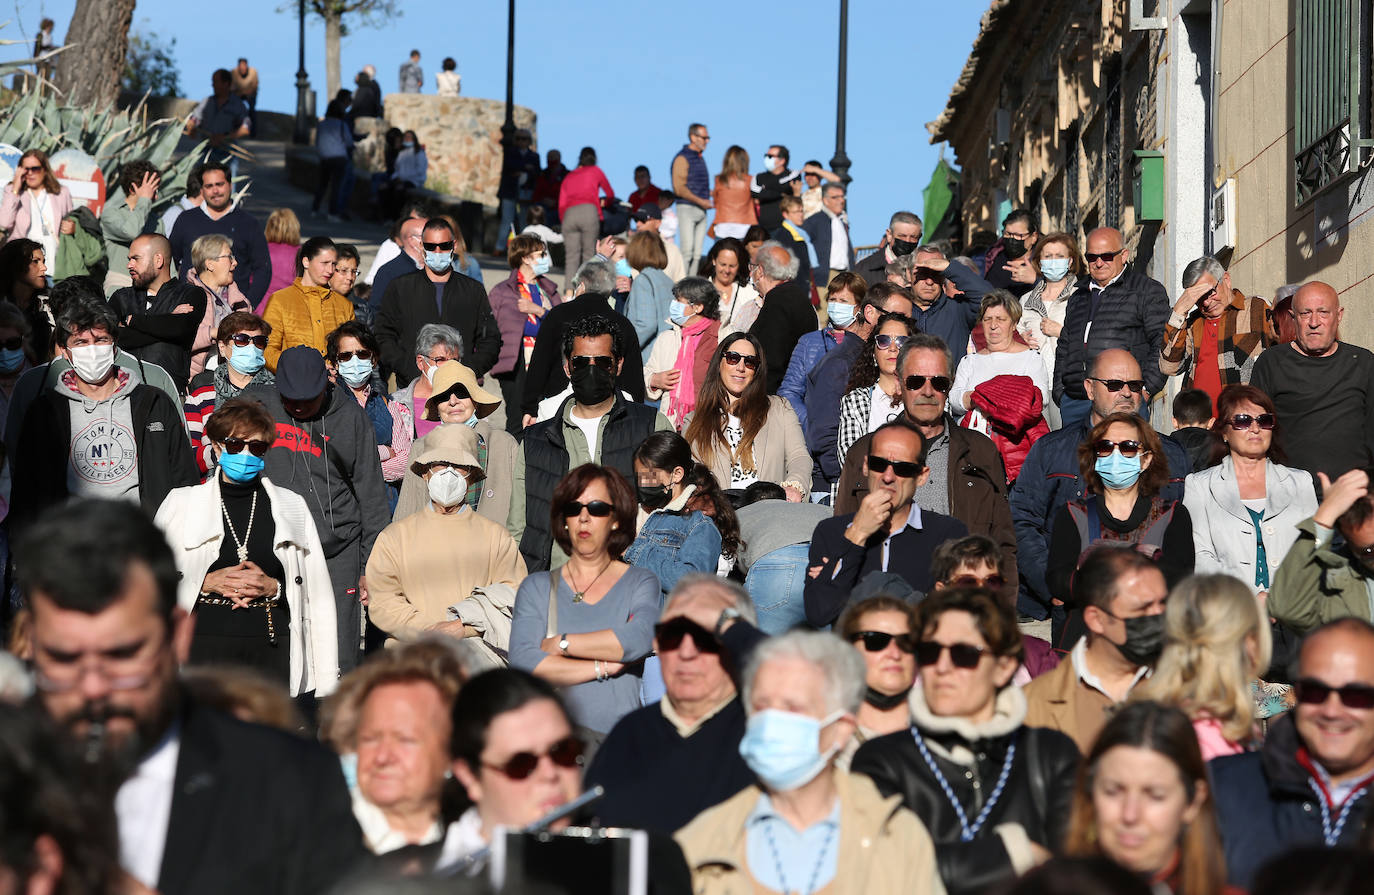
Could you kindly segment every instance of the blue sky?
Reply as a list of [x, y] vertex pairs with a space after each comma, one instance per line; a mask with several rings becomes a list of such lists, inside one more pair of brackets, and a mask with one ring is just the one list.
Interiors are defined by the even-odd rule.
[[[755, 171], [769, 143], [787, 144], [795, 165], [811, 157], [827, 163], [834, 152], [838, 1], [796, 0], [784, 4], [697, 0], [608, 0], [598, 3], [521, 0], [517, 5], [515, 101], [537, 111], [539, 149], [561, 148], [566, 162], [584, 145], [592, 145], [617, 194], [633, 190], [632, 168], [644, 162], [662, 187], [668, 185], [667, 167], [694, 119], [707, 123], [713, 138], [706, 159], [714, 175], [726, 148], [736, 143], [748, 150]], [[876, 242], [892, 210], [921, 212], [922, 192], [940, 155], [923, 126], [939, 114], [967, 56], [987, 3], [982, 0], [851, 0], [849, 10], [848, 134], [845, 146], [853, 164], [849, 210], [856, 244]], [[211, 70], [246, 55], [261, 73], [260, 108], [294, 111], [297, 20], [270, 0], [214, 4], [191, 0], [139, 0], [133, 30], [173, 38], [184, 94], [206, 94]], [[428, 93], [444, 56], [457, 59], [465, 95], [504, 99], [506, 4], [498, 0], [458, 3], [435, 0], [400, 0], [401, 15], [377, 28], [357, 27], [342, 43], [341, 69], [345, 85], [363, 64], [373, 63], [385, 91], [396, 90], [396, 70], [413, 47], [421, 50]], [[32, 39], [40, 16], [53, 17], [59, 41], [64, 37], [76, 0], [22, 0], [17, 17], [0, 37]], [[307, 18], [307, 61], [311, 84], [324, 97], [324, 29], [317, 19]], [[0, 47], [0, 58], [16, 58], [25, 47]], [[220, 23], [206, 13], [216, 7], [224, 11]]]

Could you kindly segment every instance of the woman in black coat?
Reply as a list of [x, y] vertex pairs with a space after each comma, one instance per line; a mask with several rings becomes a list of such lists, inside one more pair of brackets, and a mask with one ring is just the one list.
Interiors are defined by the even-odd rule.
[[896, 793], [927, 827], [933, 839], [942, 879], [950, 895], [972, 894], [1023, 872], [1059, 850], [1070, 812], [1079, 753], [1070, 738], [1057, 731], [1023, 726], [1027, 706], [1023, 692], [1010, 682], [1022, 658], [1023, 646], [1013, 610], [985, 589], [954, 588], [934, 591], [918, 608], [917, 661], [921, 669], [920, 685], [911, 691], [910, 704], [914, 727], [867, 742], [855, 755], [850, 770], [870, 776], [884, 795]]

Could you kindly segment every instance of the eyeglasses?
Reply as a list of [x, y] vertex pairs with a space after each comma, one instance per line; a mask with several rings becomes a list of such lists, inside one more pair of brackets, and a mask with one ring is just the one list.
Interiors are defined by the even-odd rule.
[[1122, 457], [1133, 458], [1143, 450], [1143, 444], [1139, 441], [1130, 439], [1114, 442], [1108, 439], [1103, 439], [1094, 443], [1093, 449], [1097, 457], [1104, 458], [1110, 456], [1115, 448], [1119, 450]]
[[260, 349], [266, 349], [268, 342], [268, 336], [264, 335], [251, 336], [245, 333], [240, 332], [235, 334], [230, 337], [230, 341], [237, 347], [246, 347], [251, 344]]
[[1115, 251], [1100, 253], [1085, 253], [1085, 257], [1088, 263], [1094, 263], [1100, 261], [1106, 263], [1111, 263], [1125, 249], [1120, 249]]
[[531, 776], [539, 766], [540, 760], [546, 756], [559, 768], [569, 769], [581, 766], [584, 762], [583, 756], [584, 746], [581, 740], [574, 736], [569, 736], [551, 745], [546, 752], [538, 753], [524, 751], [515, 753], [512, 757], [502, 764], [482, 762], [483, 766], [499, 772], [513, 780], [523, 780]]
[[1276, 425], [1276, 415], [1269, 413], [1262, 413], [1256, 416], [1248, 414], [1237, 414], [1230, 419], [1229, 423], [1232, 428], [1239, 431], [1251, 429], [1252, 424], [1257, 424], [1261, 430], [1273, 430]]
[[259, 458], [263, 457], [271, 446], [270, 442], [258, 439], [248, 440], [235, 437], [228, 437], [223, 441], [226, 453], [235, 454], [241, 453], [246, 446], [252, 455]]
[[970, 669], [977, 667], [987, 649], [964, 643], [944, 644], [935, 641], [920, 641], [916, 646], [916, 655], [917, 663], [922, 666], [931, 666], [938, 663], [942, 652], [948, 650], [952, 664], [957, 668]]
[[592, 517], [603, 518], [610, 516], [613, 510], [613, 506], [607, 502], [599, 500], [594, 500], [585, 503], [574, 500], [564, 503], [560, 512], [565, 519], [580, 516], [584, 508]]
[[454, 244], [453, 240], [441, 242], [423, 242], [422, 245], [426, 251], [447, 252], [453, 250]]
[[1365, 710], [1374, 708], [1374, 687], [1360, 684], [1350, 684], [1340, 687], [1333, 687], [1318, 680], [1305, 678], [1298, 681], [1295, 686], [1296, 697], [1300, 704], [1313, 705], [1320, 705], [1325, 703], [1332, 693], [1337, 693], [1341, 702], [1347, 708]]
[[16, 337], [14, 338], [0, 342], [0, 348], [6, 350], [13, 351], [21, 349], [23, 345], [23, 341], [22, 337]]
[[917, 267], [912, 274], [912, 281], [930, 280], [939, 283], [943, 283], [945, 279], [944, 273], [925, 267]]
[[1006, 238], [1018, 239], [1022, 240], [1026, 239], [1030, 236], [1030, 232], [1013, 232], [1008, 230], [1004, 230], [1002, 235]]
[[355, 351], [342, 351], [337, 353], [336, 357], [339, 362], [347, 362], [352, 360], [355, 356], [361, 360], [371, 360], [374, 356], [371, 350], [363, 348]]
[[717, 654], [721, 652], [721, 646], [713, 633], [684, 616], [678, 616], [655, 626], [655, 635], [657, 639], [658, 647], [661, 652], [673, 651], [679, 648], [686, 637], [690, 636], [698, 652]]
[[335, 271], [336, 275], [353, 279], [357, 277], [358, 272], [358, 268], [345, 268], [336, 266]]
[[892, 460], [874, 455], [868, 455], [867, 464], [870, 471], [882, 475], [890, 466], [895, 475], [902, 478], [913, 478], [919, 475], [924, 468], [921, 464], [911, 461], [904, 461]]
[[930, 377], [919, 375], [910, 375], [905, 378], [904, 384], [908, 391], [919, 391], [928, 381], [934, 390], [941, 393], [947, 393], [952, 385], [952, 380], [946, 376], [936, 376]]
[[68, 655], [41, 648], [37, 648], [34, 660], [35, 684], [39, 690], [50, 693], [68, 692], [80, 686], [88, 672], [95, 672], [110, 691], [126, 691], [138, 689], [147, 685], [152, 677], [152, 666], [157, 662], [166, 644], [161, 642], [153, 649], [147, 641], [93, 655]]
[[1120, 391], [1124, 388], [1128, 388], [1132, 392], [1138, 394], [1142, 393], [1145, 384], [1143, 379], [1126, 380], [1118, 379], [1103, 379], [1096, 377], [1089, 377], [1090, 380], [1100, 383], [1107, 388], [1109, 392], [1116, 392]]
[[886, 632], [873, 631], [860, 631], [849, 635], [848, 640], [852, 643], [862, 642], [864, 650], [871, 653], [882, 652], [895, 640], [900, 651], [907, 654], [915, 653], [917, 646], [916, 637], [910, 633], [897, 635]]
[[574, 356], [570, 359], [570, 366], [573, 371], [589, 366], [593, 365], [609, 371], [613, 371], [615, 362], [613, 357], [607, 356], [591, 356], [580, 355]]
[[206, 260], [214, 260], [216, 261], [228, 259], [233, 257], [232, 253], [225, 253]]
[[899, 350], [905, 343], [909, 337], [905, 335], [885, 334], [878, 334], [875, 338], [875, 345], [878, 349], [887, 350], [894, 348]]
[[982, 578], [971, 574], [960, 575], [950, 579], [949, 584], [954, 587], [976, 587], [997, 590], [1003, 587], [1007, 581], [999, 574], [994, 573]]
[[40, 164], [35, 166], [20, 166], [20, 170], [25, 173], [34, 173], [43, 171], [44, 169]]
[[452, 361], [454, 358], [443, 356], [426, 356], [426, 359], [436, 366]]
[[758, 355], [744, 355], [733, 350], [724, 352], [721, 359], [727, 364], [731, 366], [738, 366], [741, 362], [750, 370], [758, 370], [760, 362]]

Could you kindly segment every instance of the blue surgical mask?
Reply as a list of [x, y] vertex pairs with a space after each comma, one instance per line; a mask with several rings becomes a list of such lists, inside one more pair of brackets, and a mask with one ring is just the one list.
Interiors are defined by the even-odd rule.
[[25, 355], [22, 348], [13, 350], [7, 349], [0, 350], [0, 373], [12, 373], [18, 370], [23, 364], [25, 360]]
[[1040, 263], [1041, 273], [1047, 281], [1058, 282], [1064, 279], [1070, 271], [1071, 259], [1061, 258], [1045, 258]]
[[350, 791], [357, 788], [358, 783], [357, 779], [358, 757], [356, 753], [347, 753], [339, 756], [339, 760], [342, 772], [348, 788]]
[[827, 314], [830, 321], [835, 327], [843, 329], [852, 324], [855, 318], [856, 305], [833, 301], [827, 301]]
[[451, 252], [436, 252], [426, 251], [424, 257], [424, 263], [430, 270], [437, 274], [441, 274], [449, 271], [452, 265], [453, 257]]
[[356, 388], [368, 381], [372, 375], [374, 366], [372, 361], [355, 357], [338, 364], [338, 370], [340, 375], [349, 386]]
[[219, 466], [230, 480], [237, 483], [247, 483], [258, 477], [265, 467], [265, 459], [254, 456], [246, 447], [237, 453], [222, 452], [219, 456], [218, 461]]
[[1141, 457], [1139, 453], [1134, 457], [1128, 458], [1121, 456], [1119, 448], [1114, 448], [1112, 453], [1105, 457], [1098, 457], [1095, 462], [1095, 470], [1105, 486], [1114, 490], [1124, 490], [1135, 484], [1142, 472]]
[[820, 733], [825, 726], [842, 717], [844, 712], [836, 712], [822, 719], [775, 709], [758, 711], [748, 719], [746, 730], [739, 747], [740, 754], [751, 771], [772, 791], [783, 792], [797, 789], [814, 779], [821, 773], [838, 750], [838, 746], [823, 755], [820, 750]]
[[265, 361], [263, 350], [251, 344], [244, 346], [233, 346], [228, 362], [233, 369], [245, 375], [254, 375], [263, 368]]
[[416, 144], [412, 141], [403, 141], [402, 148], [407, 149], [412, 149]]
[[474, 412], [474, 415], [463, 421], [463, 424], [470, 428], [475, 429], [478, 422], [478, 418]]
[[672, 323], [681, 326], [687, 322], [691, 315], [685, 303], [675, 299], [670, 302], [669, 313], [669, 317]]
[[546, 251], [534, 263], [533, 267], [534, 273], [538, 276], [546, 275], [550, 271], [552, 262], [550, 257]]
[[627, 261], [622, 258], [615, 263], [615, 272], [616, 276], [633, 277], [633, 270]]

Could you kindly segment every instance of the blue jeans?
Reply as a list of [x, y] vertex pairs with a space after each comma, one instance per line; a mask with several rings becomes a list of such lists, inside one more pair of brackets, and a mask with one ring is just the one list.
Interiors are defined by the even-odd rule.
[[706, 230], [706, 211], [696, 205], [678, 201], [676, 207], [679, 224], [679, 232], [678, 236], [685, 269], [689, 276], [695, 275], [698, 260], [701, 256]]
[[507, 234], [513, 230], [516, 236], [523, 227], [524, 215], [524, 209], [522, 205], [518, 205], [516, 199], [500, 199], [500, 222], [498, 226], [497, 237], [495, 248], [498, 253], [505, 254], [507, 245]]
[[772, 551], [755, 562], [746, 575], [745, 586], [755, 606], [758, 616], [758, 627], [770, 636], [784, 633], [806, 622], [803, 596], [809, 551], [809, 544], [797, 544]]

